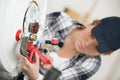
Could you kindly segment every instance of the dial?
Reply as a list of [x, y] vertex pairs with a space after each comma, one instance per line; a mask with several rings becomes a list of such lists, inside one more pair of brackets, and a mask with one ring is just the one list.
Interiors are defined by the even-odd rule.
[[38, 30], [40, 26], [39, 27], [40, 22], [39, 13], [39, 8], [36, 2], [34, 1], [32, 1], [29, 5], [26, 11], [24, 16], [23, 27], [23, 33], [27, 35], [32, 34], [37, 34]]

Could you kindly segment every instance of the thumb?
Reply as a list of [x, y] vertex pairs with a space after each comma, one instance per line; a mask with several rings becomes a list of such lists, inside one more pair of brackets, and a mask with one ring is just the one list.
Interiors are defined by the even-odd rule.
[[39, 57], [37, 53], [35, 53], [35, 63], [39, 64]]
[[46, 57], [50, 62], [51, 64], [53, 62], [53, 58], [50, 56], [46, 55]]

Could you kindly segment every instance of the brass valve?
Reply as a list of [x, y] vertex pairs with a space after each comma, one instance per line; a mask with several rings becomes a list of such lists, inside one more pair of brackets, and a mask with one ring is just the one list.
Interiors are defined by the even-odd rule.
[[30, 34], [29, 39], [32, 41], [36, 41], [37, 39], [37, 35], [33, 34]]

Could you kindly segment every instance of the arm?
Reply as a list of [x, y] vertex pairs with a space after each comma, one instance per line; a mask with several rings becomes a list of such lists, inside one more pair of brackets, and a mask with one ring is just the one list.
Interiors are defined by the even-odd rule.
[[[66, 69], [61, 71], [61, 75], [62, 74], [60, 77], [58, 75], [59, 79], [57, 80], [85, 80], [89, 78], [95, 74], [98, 70], [100, 66], [101, 62], [101, 60], [99, 56], [95, 57], [83, 56], [85, 57], [81, 57], [83, 58], [79, 60], [75, 63], [75, 65]], [[48, 76], [44, 78], [47, 80], [49, 76], [54, 76], [55, 77], [54, 73], [52, 72], [47, 73], [50, 75], [46, 75]]]
[[[38, 75], [39, 71], [39, 67], [38, 66], [39, 61], [36, 57], [36, 62], [33, 64], [32, 64], [27, 60], [28, 59], [24, 57], [22, 58], [21, 67], [22, 69], [26, 75], [30, 78], [34, 77], [32, 78], [36, 77], [34, 78], [39, 77], [39, 73]], [[46, 31], [48, 32], [43, 36], [45, 37], [46, 35], [47, 39], [49, 37], [53, 38], [53, 37], [57, 30], [55, 30], [53, 25], [54, 25], [61, 13], [59, 12], [55, 13], [52, 13], [48, 15], [47, 14], [46, 25], [50, 28]], [[53, 30], [54, 28], [54, 32]], [[34, 76], [33, 74], [34, 72]], [[61, 28], [62, 28], [62, 27], [61, 26]], [[45, 39], [45, 38], [44, 37], [44, 39]]]
[[[43, 75], [39, 73], [39, 67], [40, 69], [39, 64], [40, 63], [39, 60], [38, 54], [35, 53], [35, 63], [31, 63], [26, 57], [22, 56], [22, 60], [20, 65], [22, 70], [25, 74], [24, 80], [43, 80], [44, 76]], [[43, 64], [43, 67], [47, 69], [51, 69], [52, 65], [50, 64], [45, 64], [45, 67]], [[49, 63], [52, 63], [52, 57], [48, 56], [45, 57], [51, 62]]]
[[37, 54], [35, 54], [35, 63], [33, 63], [29, 62], [29, 61], [26, 57], [22, 56], [22, 60], [20, 64], [20, 66], [23, 71], [29, 78], [29, 80], [37, 80], [37, 79], [39, 76], [39, 58]]
[[[47, 14], [46, 25], [47, 25], [49, 29], [47, 29], [44, 33], [43, 38], [44, 40], [53, 38], [54, 37], [58, 38], [59, 39], [61, 40], [59, 41], [63, 41], [66, 36], [72, 29], [73, 28], [77, 26], [72, 24], [75, 23], [73, 21], [67, 14], [59, 12], [54, 12], [56, 13], [52, 13], [48, 15]], [[23, 70], [28, 76], [28, 77], [32, 78], [30, 77], [35, 76], [30, 74], [30, 73], [34, 73], [37, 74], [37, 78], [39, 76], [38, 73], [39, 70], [37, 69], [34, 70], [35, 65], [38, 65], [37, 61], [35, 64], [28, 63], [28, 61], [23, 59], [23, 62], [25, 62], [25, 64], [23, 64], [24, 66], [22, 66]], [[61, 35], [56, 34], [61, 30], [63, 31], [60, 33], [59, 34]], [[25, 65], [27, 67], [24, 67]], [[29, 69], [30, 67], [30, 71]]]
[[[47, 24], [45, 25], [49, 27], [47, 28], [49, 29], [45, 30], [43, 37], [46, 39], [52, 39], [50, 38], [56, 37], [57, 38], [61, 40], [59, 41], [63, 41], [65, 36], [71, 31], [72, 27], [76, 27], [74, 26], [73, 25], [74, 22], [72, 18], [65, 13], [63, 12], [53, 12], [55, 13], [51, 13], [47, 15], [45, 24]], [[61, 32], [62, 30], [62, 34]]]

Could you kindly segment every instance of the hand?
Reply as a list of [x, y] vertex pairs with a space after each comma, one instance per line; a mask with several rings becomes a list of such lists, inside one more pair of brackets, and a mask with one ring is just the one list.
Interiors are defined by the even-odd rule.
[[26, 57], [22, 56], [22, 60], [21, 61], [20, 66], [24, 73], [28, 76], [29, 80], [36, 80], [39, 76], [39, 58], [37, 53], [35, 53], [35, 62], [33, 63], [30, 62]]
[[52, 64], [45, 64], [41, 63], [43, 67], [44, 68], [48, 70], [51, 69], [53, 60], [54, 59], [50, 56], [45, 56], [50, 62]]

